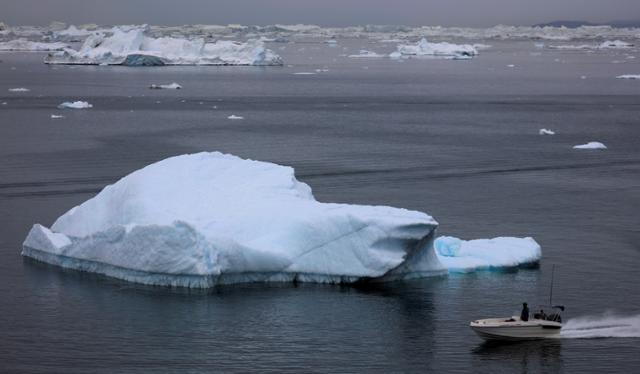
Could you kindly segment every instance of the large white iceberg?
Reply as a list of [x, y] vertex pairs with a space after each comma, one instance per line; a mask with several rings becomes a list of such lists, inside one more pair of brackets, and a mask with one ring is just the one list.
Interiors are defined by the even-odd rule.
[[144, 28], [130, 29], [129, 30], [116, 27], [112, 29], [109, 36], [102, 32], [91, 34], [85, 41], [78, 51], [67, 47], [63, 52], [51, 53], [44, 61], [50, 64], [96, 64], [141, 66], [152, 65], [282, 65], [282, 59], [272, 51], [266, 48], [261, 40], [250, 40], [245, 43], [229, 41], [218, 41], [214, 43], [206, 43], [203, 38], [188, 39], [169, 37], [161, 37], [157, 38], [146, 36]]
[[203, 288], [217, 285], [244, 282], [296, 282], [351, 283], [361, 281], [387, 281], [443, 274], [448, 269], [511, 266], [539, 260], [541, 250], [532, 239], [498, 238], [481, 247], [443, 250], [441, 244], [437, 255], [433, 244], [437, 222], [425, 213], [390, 207], [323, 203], [316, 201], [308, 185], [297, 180], [292, 168], [265, 162], [253, 161], [219, 153], [199, 153], [173, 157], [145, 167], [104, 188], [97, 196], [70, 210], [56, 220], [50, 229], [38, 224], [34, 225], [23, 244], [23, 255], [55, 265], [146, 284]]
[[396, 58], [404, 56], [436, 56], [452, 58], [469, 58], [478, 54], [477, 50], [473, 45], [465, 44], [459, 45], [446, 42], [434, 43], [428, 42], [426, 38], [422, 38], [416, 45], [399, 45], [396, 51], [389, 55], [393, 58]]
[[96, 196], [58, 218], [50, 229], [35, 224], [24, 243], [23, 255], [64, 267], [99, 273], [122, 279], [148, 284], [196, 287], [209, 287], [218, 284], [258, 281], [354, 282], [367, 279], [387, 280], [436, 274], [444, 271], [431, 247], [437, 222], [425, 213], [389, 207], [322, 203], [315, 200], [309, 186], [296, 180], [293, 168], [216, 153], [199, 153], [166, 159], [132, 173], [104, 189]]

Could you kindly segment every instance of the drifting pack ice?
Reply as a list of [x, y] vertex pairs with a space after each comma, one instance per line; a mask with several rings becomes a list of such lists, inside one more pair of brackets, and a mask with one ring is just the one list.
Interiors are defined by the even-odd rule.
[[58, 51], [66, 49], [64, 48], [69, 48], [69, 44], [58, 42], [42, 42], [32, 41], [22, 38], [4, 42], [0, 42], [0, 51]]
[[[224, 284], [247, 282], [293, 282], [350, 283], [360, 281], [387, 281], [441, 274], [447, 271], [438, 258], [433, 246], [437, 222], [425, 213], [390, 207], [321, 203], [315, 199], [308, 185], [297, 180], [292, 168], [265, 162], [253, 161], [219, 153], [201, 153], [173, 157], [147, 166], [106, 187], [97, 195], [59, 217], [50, 228], [35, 224], [24, 242], [22, 254], [47, 263], [146, 284], [203, 288]], [[492, 265], [486, 253], [492, 247], [484, 245], [482, 266]], [[468, 262], [477, 247], [461, 252]], [[509, 266], [519, 264], [515, 254], [509, 262]], [[522, 261], [533, 260], [528, 254]], [[452, 250], [447, 257], [457, 257]], [[512, 238], [515, 243], [525, 240]]]
[[132, 66], [189, 65], [282, 65], [282, 59], [272, 51], [266, 48], [261, 40], [250, 40], [245, 43], [229, 41], [218, 41], [214, 43], [206, 43], [203, 38], [187, 39], [168, 37], [162, 37], [156, 38], [145, 35], [145, 28], [126, 30], [115, 26], [108, 37], [104, 32], [98, 32], [90, 35], [78, 50], [67, 48], [60, 52], [49, 54], [44, 61], [49, 64], [123, 65]]
[[461, 59], [470, 58], [477, 55], [478, 51], [474, 46], [466, 44], [460, 45], [446, 42], [436, 43], [429, 43], [426, 38], [422, 38], [416, 45], [399, 45], [396, 51], [389, 56], [396, 59], [405, 56], [436, 56], [455, 59]]

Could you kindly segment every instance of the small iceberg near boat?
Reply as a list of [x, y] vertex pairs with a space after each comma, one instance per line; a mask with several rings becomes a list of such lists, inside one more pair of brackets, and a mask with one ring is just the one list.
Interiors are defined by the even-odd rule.
[[188, 39], [172, 37], [162, 37], [156, 38], [146, 35], [147, 28], [138, 28], [128, 29], [114, 26], [109, 35], [104, 32], [96, 32], [87, 37], [82, 46], [77, 50], [66, 48], [60, 52], [50, 53], [45, 59], [45, 63], [52, 64], [116, 65], [135, 66], [192, 65], [248, 65], [257, 66], [282, 65], [282, 59], [272, 51], [265, 48], [264, 42], [260, 40], [250, 40], [244, 43], [223, 40], [209, 43], [202, 38]]
[[30, 90], [30, 89], [22, 87], [18, 87], [20, 88], [11, 88], [7, 90], [10, 92], [29, 92]]
[[585, 144], [577, 145], [573, 146], [573, 149], [592, 149], [596, 150], [601, 149], [607, 149], [607, 148], [603, 143], [594, 141]]
[[440, 263], [451, 272], [467, 272], [482, 269], [513, 267], [535, 264], [541, 259], [541, 246], [532, 238], [500, 237], [488, 239], [462, 240], [458, 238], [449, 236], [441, 236], [434, 241], [434, 247]]
[[89, 102], [81, 101], [77, 101], [73, 102], [64, 102], [59, 105], [58, 106], [59, 109], [86, 109], [94, 107], [92, 106], [94, 105], [87, 103]]
[[231, 115], [227, 117], [227, 118], [231, 120], [241, 120], [245, 118], [242, 116], [238, 116], [234, 114]]
[[555, 132], [551, 130], [543, 128], [539, 130], [539, 135], [555, 135]]

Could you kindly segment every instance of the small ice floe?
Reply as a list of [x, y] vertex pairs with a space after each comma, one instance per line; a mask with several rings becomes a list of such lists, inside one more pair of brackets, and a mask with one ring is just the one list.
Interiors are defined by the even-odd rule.
[[63, 115], [59, 115], [51, 114], [50, 117], [52, 119], [61, 119], [65, 117]]
[[347, 56], [350, 58], [378, 58], [385, 57], [384, 55], [371, 51], [363, 49], [359, 51], [359, 54], [354, 54]]
[[477, 50], [485, 50], [493, 47], [492, 46], [492, 45], [485, 44], [479, 43], [475, 43], [477, 44], [473, 44], [473, 47]]
[[333, 47], [337, 46], [337, 42], [338, 43], [336, 39], [330, 39], [326, 41], [325, 42], [325, 43], [332, 47]]
[[87, 103], [89, 102], [81, 101], [77, 101], [73, 102], [65, 102], [61, 103], [58, 107], [60, 109], [83, 109], [92, 108], [93, 106], [94, 105]]
[[583, 80], [587, 79], [587, 76], [583, 75], [579, 78]]
[[242, 116], [238, 116], [233, 114], [227, 117], [227, 118], [231, 120], [241, 120], [245, 118]]
[[295, 72], [297, 73], [293, 73], [293, 75], [314, 75], [317, 73], [313, 72]]
[[619, 40], [615, 40], [613, 41], [606, 41], [602, 43], [598, 46], [600, 49], [626, 49], [630, 48], [634, 46], [634, 44], [633, 44]]
[[8, 89], [8, 91], [13, 92], [29, 92], [30, 90], [30, 89], [22, 87], [18, 88], [12, 88]]
[[398, 58], [406, 56], [435, 56], [452, 59], [464, 59], [464, 57], [472, 57], [477, 55], [478, 53], [477, 49], [473, 46], [467, 44], [459, 45], [446, 42], [434, 43], [427, 42], [427, 39], [423, 38], [415, 45], [398, 45], [397, 50], [389, 55], [392, 58]]
[[534, 46], [539, 49], [544, 49], [545, 47], [545, 43], [534, 43]]
[[508, 64], [507, 67], [512, 68], [516, 67], [515, 66], [514, 64]]
[[573, 146], [573, 149], [607, 149], [607, 148], [603, 143], [597, 142], [589, 142], [589, 143], [578, 145]]
[[539, 130], [539, 134], [542, 135], [555, 135], [555, 132], [551, 130], [543, 128]]
[[156, 85], [157, 84], [152, 84], [148, 87], [151, 89], [182, 89], [182, 86], [179, 84], [175, 82], [174, 82], [170, 84], [162, 84]]
[[323, 68], [321, 69], [315, 69], [315, 72], [320, 73], [327, 72], [330, 70], [327, 68]]
[[616, 77], [616, 78], [621, 79], [640, 79], [640, 74], [634, 74], [636, 75], [631, 74], [627, 74], [625, 75], [621, 75]]

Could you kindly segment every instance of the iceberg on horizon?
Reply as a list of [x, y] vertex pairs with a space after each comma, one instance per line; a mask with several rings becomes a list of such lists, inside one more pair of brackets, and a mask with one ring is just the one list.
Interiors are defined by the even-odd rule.
[[468, 58], [478, 55], [478, 51], [473, 45], [465, 44], [459, 45], [446, 42], [434, 43], [428, 42], [426, 38], [422, 38], [416, 45], [398, 45], [397, 50], [389, 56], [393, 58], [398, 58], [406, 56], [437, 56], [455, 59], [457, 58], [461, 59]]
[[217, 41], [213, 43], [206, 43], [203, 38], [187, 39], [171, 37], [162, 37], [156, 38], [145, 35], [145, 28], [126, 29], [115, 27], [111, 30], [111, 35], [107, 36], [102, 32], [93, 33], [86, 39], [78, 51], [67, 47], [62, 52], [50, 53], [45, 59], [45, 63], [52, 64], [117, 65], [138, 66], [185, 65], [251, 65], [255, 66], [282, 65], [282, 59], [272, 51], [265, 48], [264, 42], [257, 40], [250, 40], [244, 43], [229, 41]]
[[[50, 228], [35, 224], [24, 241], [22, 255], [62, 267], [101, 274], [142, 284], [204, 288], [225, 284], [255, 282], [297, 282], [342, 283], [391, 281], [445, 274], [447, 270], [434, 250], [433, 243], [438, 222], [425, 213], [392, 207], [323, 203], [315, 199], [309, 186], [297, 180], [293, 168], [270, 163], [243, 159], [232, 155], [205, 152], [168, 158], [133, 172], [58, 218]], [[533, 260], [519, 254], [508, 256], [510, 244], [519, 252], [524, 239], [513, 239], [492, 256], [487, 255], [483, 266], [511, 266], [519, 261]]]
[[23, 51], [60, 51], [70, 47], [68, 44], [59, 42], [40, 42], [32, 41], [22, 38], [18, 38], [20, 39], [16, 39], [4, 42], [0, 42], [0, 51], [14, 51], [18, 52]]

